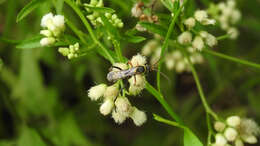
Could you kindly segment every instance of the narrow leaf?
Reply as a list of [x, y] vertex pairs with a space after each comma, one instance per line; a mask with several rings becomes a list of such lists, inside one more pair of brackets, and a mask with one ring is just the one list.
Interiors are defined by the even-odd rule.
[[166, 36], [167, 30], [167, 29], [160, 25], [152, 23], [146, 22], [139, 22], [140, 25], [145, 28], [149, 31], [155, 33], [156, 33], [162, 36]]
[[195, 135], [190, 129], [186, 128], [184, 130], [184, 146], [203, 146], [203, 145], [196, 135]]
[[161, 2], [169, 11], [173, 13], [174, 11], [174, 6], [172, 0], [161, 0]]
[[42, 5], [42, 3], [46, 0], [33, 0], [27, 4], [18, 14], [16, 20], [16, 22], [19, 22], [20, 21], [33, 11], [35, 9], [41, 5]]
[[95, 12], [104, 13], [113, 13], [116, 11], [112, 9], [107, 7], [94, 7], [88, 4], [84, 4], [84, 5], [86, 8], [91, 10]]
[[22, 41], [22, 42], [16, 45], [16, 48], [21, 49], [29, 49], [42, 47], [40, 43], [40, 41], [42, 37], [43, 36], [40, 36], [38, 35], [30, 39]]
[[122, 38], [125, 40], [132, 43], [139, 43], [147, 39], [141, 36], [127, 35], [126, 35]]

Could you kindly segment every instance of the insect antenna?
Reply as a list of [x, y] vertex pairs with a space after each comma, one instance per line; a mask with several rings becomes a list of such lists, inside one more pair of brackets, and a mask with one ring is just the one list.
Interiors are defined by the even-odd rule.
[[[168, 82], [170, 85], [170, 79], [167, 75], [162, 72], [159, 72]], [[157, 72], [158, 72], [158, 70], [154, 68], [152, 69]]]

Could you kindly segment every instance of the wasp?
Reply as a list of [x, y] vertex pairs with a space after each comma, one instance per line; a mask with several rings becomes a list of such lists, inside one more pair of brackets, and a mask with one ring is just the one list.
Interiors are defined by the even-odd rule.
[[107, 80], [110, 82], [116, 82], [118, 80], [127, 78], [140, 74], [147, 73], [151, 72], [153, 67], [147, 64], [134, 67], [132, 67], [131, 63], [127, 62], [130, 64], [131, 68], [127, 69], [124, 70], [116, 66], [112, 66], [111, 68], [115, 68], [119, 70], [117, 71], [110, 71], [107, 75]]
[[[154, 66], [155, 65], [148, 65], [148, 64], [136, 66], [134, 68], [133, 65], [130, 63], [132, 62], [128, 62], [128, 64], [130, 64], [131, 67], [128, 69], [126, 69], [124, 70], [116, 66], [112, 66], [110, 70], [113, 68], [115, 68], [119, 70], [117, 71], [110, 71], [107, 75], [107, 80], [110, 82], [115, 82], [121, 79], [124, 79], [129, 78], [133, 76], [135, 77], [135, 75], [142, 74], [146, 74], [151, 72], [152, 71], [157, 71]], [[169, 82], [169, 78], [164, 74], [160, 72], [160, 74], [162, 74]], [[135, 80], [136, 82], [136, 78], [134, 78]]]

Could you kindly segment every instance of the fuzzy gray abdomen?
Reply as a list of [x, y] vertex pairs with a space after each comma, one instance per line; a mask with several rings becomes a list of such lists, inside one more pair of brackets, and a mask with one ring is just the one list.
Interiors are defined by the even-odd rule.
[[114, 82], [120, 79], [122, 79], [132, 76], [136, 74], [135, 69], [131, 68], [133, 69], [124, 70], [120, 71], [112, 71], [107, 74], [107, 80], [110, 82]]

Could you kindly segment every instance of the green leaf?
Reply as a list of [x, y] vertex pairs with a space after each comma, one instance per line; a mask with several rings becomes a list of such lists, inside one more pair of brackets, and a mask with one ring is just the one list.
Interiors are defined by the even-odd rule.
[[173, 13], [174, 11], [174, 6], [172, 0], [161, 0], [162, 4], [171, 12]]
[[0, 37], [0, 41], [5, 43], [12, 44], [16, 44], [21, 42], [22, 41], [16, 40], [14, 40], [3, 37]]
[[24, 127], [23, 126], [22, 131], [17, 143], [17, 146], [46, 146], [46, 145], [39, 135], [36, 130], [28, 128], [29, 127]]
[[29, 49], [42, 47], [40, 43], [40, 41], [42, 37], [43, 36], [38, 35], [34, 37], [23, 41], [15, 46], [17, 47], [15, 48], [22, 49]]
[[162, 36], [166, 36], [167, 30], [167, 29], [160, 25], [152, 23], [146, 22], [139, 22], [140, 25], [145, 28], [149, 31], [153, 33], [156, 33]]
[[126, 35], [122, 38], [125, 40], [132, 43], [139, 43], [147, 39], [141, 36], [127, 35]]
[[195, 135], [190, 129], [186, 128], [184, 130], [184, 146], [203, 146], [203, 145], [196, 135]]
[[33, 10], [42, 5], [42, 3], [46, 0], [33, 0], [27, 4], [18, 14], [16, 20], [16, 22], [19, 22], [20, 21], [33, 11]]
[[88, 4], [84, 4], [85, 7], [95, 12], [104, 13], [113, 13], [116, 11], [112, 9], [107, 7], [94, 7]]
[[[30, 114], [39, 115], [48, 112], [47, 106], [49, 106], [47, 102], [49, 101], [49, 97], [46, 95], [47, 93], [44, 86], [42, 73], [39, 66], [38, 61], [35, 54], [37, 50], [36, 50], [30, 49], [32, 50], [25, 50], [21, 52], [21, 57], [20, 62], [21, 62], [18, 87], [16, 88], [21, 88], [23, 89], [23, 93], [19, 95], [18, 95], [20, 99], [19, 110], [24, 117], [28, 116]], [[42, 102], [47, 103], [42, 105], [41, 104]]]

